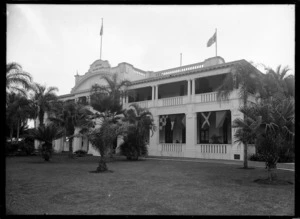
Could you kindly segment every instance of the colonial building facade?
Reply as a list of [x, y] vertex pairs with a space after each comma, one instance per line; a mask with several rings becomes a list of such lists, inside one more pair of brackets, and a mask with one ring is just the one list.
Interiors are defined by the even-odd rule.
[[[102, 84], [105, 82], [100, 80], [101, 75], [117, 73], [120, 79], [129, 79], [132, 83], [127, 90], [133, 90], [135, 95], [123, 98], [123, 108], [129, 108], [131, 103], [136, 103], [142, 107], [146, 107], [152, 112], [157, 130], [153, 136], [148, 135], [148, 154], [156, 156], [166, 156], [200, 158], [213, 159], [243, 159], [243, 145], [235, 143], [234, 134], [235, 130], [232, 126], [232, 121], [237, 118], [241, 118], [244, 116], [239, 111], [239, 107], [243, 104], [238, 95], [238, 89], [233, 90], [228, 99], [220, 101], [217, 98], [216, 88], [222, 83], [227, 74], [231, 74], [234, 66], [239, 63], [246, 65], [251, 65], [247, 61], [242, 60], [226, 63], [223, 58], [218, 56], [218, 57], [209, 58], [202, 62], [156, 72], [146, 71], [136, 68], [132, 65], [127, 63], [121, 63], [115, 67], [111, 67], [108, 61], [96, 60], [90, 67], [87, 73], [80, 75], [75, 75], [75, 85], [72, 89], [70, 94], [59, 96], [60, 100], [80, 102], [84, 104], [89, 104], [90, 100], [90, 88], [94, 83]], [[81, 149], [86, 150], [89, 154], [100, 155], [86, 138], [75, 138], [73, 142], [73, 151]], [[62, 138], [55, 141], [54, 149], [59, 152], [68, 150], [68, 143]], [[249, 154], [254, 153], [254, 146], [250, 146], [248, 150]], [[254, 96], [249, 98], [249, 102], [255, 102]]]

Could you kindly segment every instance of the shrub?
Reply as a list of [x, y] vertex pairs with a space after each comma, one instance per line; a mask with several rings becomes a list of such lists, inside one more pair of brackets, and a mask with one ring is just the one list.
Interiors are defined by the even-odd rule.
[[13, 142], [14, 143], [8, 142], [6, 142], [6, 146], [5, 150], [6, 149], [5, 151], [7, 156], [10, 155], [16, 155], [16, 154], [18, 150], [18, 144]]
[[122, 155], [126, 156], [128, 160], [138, 160], [138, 157], [141, 156], [146, 156], [148, 153], [147, 147], [144, 141], [139, 144], [137, 144], [137, 136], [134, 134], [130, 134], [126, 137], [124, 137], [124, 142], [120, 145], [120, 149], [121, 155]]
[[10, 155], [27, 156], [33, 154], [34, 150], [34, 143], [32, 142], [25, 141], [21, 141], [17, 143], [13, 142], [14, 143], [9, 142], [6, 142], [6, 155]]
[[20, 141], [19, 147], [20, 151], [24, 153], [25, 155], [29, 155], [33, 154], [34, 150], [35, 150], [34, 145], [34, 143], [33, 142], [23, 141], [21, 143]]
[[82, 150], [78, 150], [74, 152], [76, 155], [76, 156], [81, 157], [85, 156], [87, 153], [86, 151]]
[[295, 155], [293, 151], [285, 151], [287, 152], [283, 152], [279, 154], [279, 158], [278, 163], [284, 163], [295, 162]]
[[253, 154], [249, 156], [249, 160], [252, 161], [264, 161], [261, 155], [259, 154]]

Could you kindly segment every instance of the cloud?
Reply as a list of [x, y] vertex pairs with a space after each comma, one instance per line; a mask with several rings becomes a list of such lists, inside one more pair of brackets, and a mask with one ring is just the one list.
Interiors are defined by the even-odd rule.
[[37, 35], [40, 39], [40, 41], [48, 45], [54, 45], [53, 42], [47, 33], [45, 26], [42, 22], [42, 18], [38, 16], [31, 6], [25, 5], [19, 5], [17, 6], [24, 15], [28, 21], [29, 24], [33, 29], [36, 33]]

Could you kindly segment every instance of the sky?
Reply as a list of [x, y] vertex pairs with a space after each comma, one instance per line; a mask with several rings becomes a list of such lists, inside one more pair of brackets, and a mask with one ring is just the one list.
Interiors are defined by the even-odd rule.
[[215, 44], [207, 48], [207, 42], [217, 28], [217, 55], [223, 57], [228, 62], [243, 59], [251, 61], [255, 64], [263, 64], [274, 69], [279, 65], [291, 67], [290, 74], [295, 74], [295, 5], [289, 5], [132, 5], [76, 5], [32, 4], [7, 4], [7, 63], [16, 62], [22, 65], [23, 69], [31, 74], [35, 82], [48, 86], [54, 86], [58, 88], [58, 95], [68, 94], [74, 86], [76, 73], [83, 75], [88, 71], [90, 66], [95, 60], [100, 59], [100, 36], [101, 20], [103, 17], [102, 60], [108, 60], [112, 68], [123, 62], [131, 63], [134, 67], [147, 71], [158, 71], [180, 66], [180, 53], [182, 53], [182, 65], [186, 65], [201, 62], [208, 58], [215, 56]]

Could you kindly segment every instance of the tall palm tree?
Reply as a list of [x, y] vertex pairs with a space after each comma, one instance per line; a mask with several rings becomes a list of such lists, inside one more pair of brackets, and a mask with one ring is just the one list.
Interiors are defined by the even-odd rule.
[[[105, 81], [107, 85], [103, 85], [95, 84], [91, 87], [92, 96], [91, 101], [91, 105], [97, 110], [103, 112], [103, 111], [120, 112], [122, 107], [122, 105], [120, 102], [120, 98], [121, 98], [127, 95], [127, 91], [126, 90], [127, 86], [129, 86], [131, 82], [128, 80], [120, 80], [117, 73], [115, 73], [111, 75], [103, 75], [100, 79]], [[104, 101], [107, 104], [98, 103]]]
[[[239, 98], [242, 100], [242, 106], [247, 106], [249, 96], [254, 95], [258, 95], [258, 97], [262, 95], [264, 91], [262, 83], [262, 78], [263, 76], [253, 65], [246, 62], [242, 62], [240, 63], [236, 63], [229, 74], [226, 77], [221, 85], [217, 89], [217, 97], [220, 102], [223, 99], [228, 99], [229, 95], [235, 90], [233, 89], [238, 89]], [[244, 145], [244, 159], [248, 157], [247, 156], [248, 152], [247, 145]], [[247, 161], [244, 160], [245, 164], [244, 168], [247, 168]], [[243, 115], [246, 116], [248, 115]]]
[[237, 63], [232, 67], [231, 73], [227, 74], [222, 84], [216, 89], [217, 93], [218, 100], [220, 101], [223, 99], [228, 99], [229, 95], [236, 89], [238, 89], [239, 98], [243, 101], [243, 105], [247, 105], [247, 102], [250, 95], [256, 94], [260, 95], [263, 91], [263, 87], [261, 81], [261, 79], [263, 76], [253, 65], [245, 62]]
[[253, 142], [256, 140], [257, 134], [261, 124], [261, 116], [256, 115], [254, 106], [250, 106], [244, 106], [240, 108], [240, 111], [245, 115], [244, 119], [238, 118], [233, 121], [233, 128], [237, 128], [237, 129], [234, 135], [235, 139], [235, 143], [243, 143], [244, 145], [244, 156], [243, 160], [244, 164], [244, 168], [247, 169], [248, 167], [248, 152], [247, 148], [248, 144]]
[[[151, 130], [151, 136], [153, 135], [156, 130], [156, 126], [155, 126], [152, 114], [147, 108], [143, 108], [138, 105], [135, 103], [130, 105], [130, 109], [126, 110], [124, 113], [125, 117], [124, 117], [123, 121], [128, 121], [131, 126], [129, 126], [129, 132], [127, 136], [128, 137], [125, 137], [125, 143], [120, 147], [124, 149], [123, 152], [128, 151], [127, 156], [128, 160], [129, 159], [137, 160], [139, 156], [143, 154], [144, 155], [147, 153], [146, 142], [145, 143], [146, 137], [149, 133]], [[126, 147], [132, 147], [132, 150], [128, 148], [126, 151]], [[126, 142], [126, 141], [130, 141], [130, 143]]]
[[[51, 111], [54, 112], [54, 116], [49, 117], [50, 121], [56, 124], [64, 130], [64, 136], [69, 138], [69, 157], [73, 158], [73, 149], [72, 145], [73, 143], [73, 139], [75, 136], [75, 129], [81, 129], [81, 133], [87, 132], [89, 128], [93, 126], [94, 125], [93, 121], [94, 115], [88, 108], [87, 106], [82, 105], [71, 102], [60, 102], [56, 103], [56, 107], [55, 109]], [[80, 133], [76, 133], [77, 135]]]
[[11, 62], [13, 63], [8, 63], [6, 66], [6, 93], [13, 92], [15, 92], [23, 94], [25, 97], [26, 95], [26, 90], [32, 89], [31, 88], [32, 76], [27, 72], [23, 70], [21, 65], [15, 62]]
[[51, 109], [51, 101], [53, 101], [57, 100], [57, 96], [55, 92], [59, 90], [58, 89], [57, 87], [51, 87], [45, 88], [47, 87], [38, 83], [35, 83], [33, 87], [34, 94], [32, 99], [35, 104], [37, 107], [36, 115], [37, 115], [39, 122], [39, 126], [44, 125], [44, 114]]
[[34, 117], [34, 107], [31, 101], [29, 100], [25, 97], [20, 94], [10, 93], [8, 96], [8, 103], [6, 111], [6, 115], [7, 123], [10, 127], [10, 137], [12, 141], [13, 130], [15, 126], [17, 130], [17, 143], [19, 139], [20, 127], [23, 125], [27, 123], [28, 119], [33, 119]]

